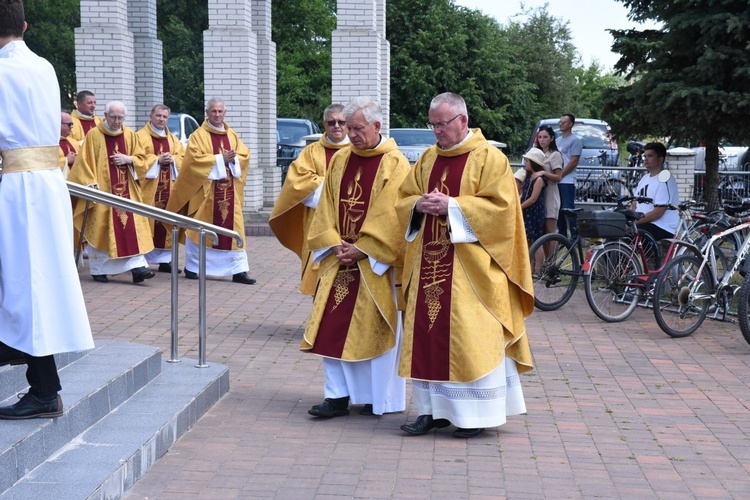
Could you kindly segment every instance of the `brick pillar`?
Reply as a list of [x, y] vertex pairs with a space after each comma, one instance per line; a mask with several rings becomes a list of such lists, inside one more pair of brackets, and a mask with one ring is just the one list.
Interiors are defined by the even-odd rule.
[[204, 32], [204, 89], [206, 100], [212, 97], [218, 97], [224, 100], [227, 110], [226, 121], [238, 134], [241, 139], [251, 150], [251, 157], [245, 192], [245, 211], [257, 211], [263, 206], [263, 179], [258, 166], [258, 71], [258, 38], [252, 29], [252, 0], [209, 0], [209, 29]]
[[[385, 0], [342, 0], [338, 2], [337, 17], [337, 28], [332, 35], [332, 101], [345, 104], [355, 97], [364, 95], [380, 101], [381, 106], [385, 107], [388, 103], [383, 101], [383, 86], [382, 75], [384, 35], [378, 28], [384, 28], [384, 12]], [[378, 14], [382, 9], [382, 21], [378, 23]]]
[[84, 90], [92, 91], [97, 97], [97, 115], [102, 116], [104, 106], [108, 101], [117, 100], [122, 101], [128, 109], [128, 115], [125, 122], [127, 126], [135, 128], [137, 124], [135, 93], [136, 84], [134, 68], [134, 37], [128, 26], [128, 0], [80, 0], [81, 26], [75, 29], [76, 67], [77, 91]]
[[258, 81], [257, 85], [258, 97], [256, 109], [257, 113], [256, 129], [258, 140], [255, 153], [257, 158], [262, 185], [262, 211], [270, 214], [281, 187], [281, 179], [280, 170], [277, 166], [276, 157], [276, 46], [272, 39], [271, 22], [271, 0], [253, 0], [252, 23], [253, 29], [257, 36], [257, 48], [258, 58], [257, 65]]
[[376, 29], [382, 40], [380, 50], [380, 78], [381, 82], [380, 97], [380, 101], [383, 114], [383, 121], [381, 130], [384, 135], [389, 135], [390, 123], [390, 45], [386, 38], [386, 0], [376, 0]]
[[681, 201], [691, 200], [693, 198], [695, 179], [695, 157], [696, 153], [692, 150], [687, 148], [674, 148], [667, 151], [666, 166], [670, 171], [677, 182], [679, 197]]
[[134, 38], [135, 59], [138, 63], [135, 67], [135, 88], [139, 89], [135, 96], [135, 108], [129, 112], [135, 119], [138, 128], [149, 119], [150, 111], [154, 104], [164, 103], [163, 86], [162, 42], [157, 38], [157, 23], [156, 0], [128, 0], [129, 12], [129, 28]]

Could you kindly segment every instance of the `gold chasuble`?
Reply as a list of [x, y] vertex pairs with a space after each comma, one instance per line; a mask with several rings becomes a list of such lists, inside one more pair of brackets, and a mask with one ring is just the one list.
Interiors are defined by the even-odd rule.
[[334, 154], [340, 149], [351, 145], [348, 141], [343, 144], [331, 144], [324, 134], [318, 142], [308, 145], [292, 163], [287, 173], [286, 179], [269, 219], [269, 226], [281, 244], [295, 253], [300, 258], [302, 267], [300, 292], [309, 295], [314, 295], [317, 282], [318, 265], [313, 263], [311, 254], [308, 248], [307, 235], [315, 210], [301, 203], [323, 183], [327, 168]]
[[[400, 267], [404, 247], [403, 230], [399, 225], [393, 208], [399, 186], [409, 171], [409, 161], [399, 152], [394, 139], [387, 139], [374, 149], [360, 150], [353, 147], [341, 149], [333, 158], [326, 176], [322, 196], [308, 232], [309, 251], [320, 250], [340, 245], [342, 240], [355, 244], [360, 250], [379, 262], [396, 267]], [[388, 271], [379, 277], [372, 269], [368, 257], [350, 266], [341, 265], [332, 251], [320, 263], [318, 283], [311, 312], [301, 346], [301, 350], [344, 361], [360, 361], [374, 358], [387, 352], [395, 346], [398, 313], [393, 290], [395, 277]]]
[[[248, 171], [250, 152], [234, 131], [224, 122], [224, 131], [217, 131], [205, 120], [201, 127], [191, 134], [178, 178], [173, 187], [167, 206], [167, 210], [188, 215], [193, 218], [235, 231], [240, 234], [244, 242], [245, 236], [242, 208], [244, 201], [244, 187]], [[240, 177], [233, 177], [228, 166], [226, 168], [226, 178], [218, 180], [208, 179], [216, 163], [216, 155], [229, 150], [234, 150], [236, 154], [235, 162], [240, 166]], [[206, 247], [220, 250], [240, 250], [232, 238], [220, 235], [218, 245], [213, 245], [211, 240], [207, 238]], [[195, 244], [200, 244], [198, 232], [190, 231], [189, 236]]]
[[70, 138], [80, 144], [91, 130], [97, 127], [101, 123], [101, 119], [95, 116], [92, 118], [83, 115], [77, 110], [73, 110], [71, 113], [72, 121], [74, 125], [71, 131]]
[[[68, 180], [83, 185], [98, 184], [100, 190], [138, 202], [144, 202], [139, 181], [134, 178], [134, 171], [139, 179], [143, 179], [146, 172], [145, 156], [135, 133], [124, 125], [119, 133], [113, 134], [105, 128], [104, 123], [100, 123], [96, 128], [89, 132], [69, 173]], [[146, 218], [126, 211], [95, 203], [89, 206], [89, 214], [86, 221], [85, 238], [94, 247], [109, 254], [110, 258], [128, 257], [147, 253], [153, 249], [150, 227]], [[83, 200], [77, 200], [74, 211], [74, 226], [80, 232], [86, 204]], [[116, 166], [110, 157], [119, 152], [133, 157], [133, 165]]]
[[67, 178], [67, 176], [69, 169], [67, 161], [67, 155], [71, 152], [78, 153], [78, 148], [74, 142], [70, 137], [60, 137], [59, 144], [59, 163], [61, 170]]
[[[147, 172], [154, 164], [162, 153], [170, 153], [174, 161], [177, 171], [180, 169], [184, 153], [184, 148], [181, 142], [165, 127], [166, 136], [158, 135], [147, 122], [145, 126], [137, 132], [137, 137], [145, 152]], [[171, 165], [159, 165], [158, 177], [151, 179], [143, 177], [141, 181], [144, 202], [157, 208], [166, 209], [175, 180], [173, 176]], [[162, 222], [149, 219], [153, 237], [154, 249], [172, 249], [171, 229], [168, 230]]]
[[[525, 319], [533, 310], [533, 288], [523, 218], [512, 172], [505, 155], [486, 141], [478, 128], [472, 137], [456, 148], [446, 151], [436, 145], [429, 148], [415, 165], [400, 188], [396, 208], [403, 225], [419, 223], [419, 234], [406, 247], [403, 280], [406, 308], [399, 373], [401, 377], [438, 382], [472, 382], [496, 370], [506, 355], [516, 361], [519, 373], [532, 369], [532, 360], [525, 328]], [[433, 216], [412, 211], [421, 195], [436, 189], [454, 198], [478, 241], [452, 244], [447, 216]]]

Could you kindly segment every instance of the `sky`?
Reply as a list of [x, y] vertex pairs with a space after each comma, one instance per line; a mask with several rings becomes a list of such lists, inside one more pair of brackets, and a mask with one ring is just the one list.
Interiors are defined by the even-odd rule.
[[515, 0], [454, 0], [454, 4], [481, 11], [494, 18], [501, 24], [505, 25], [511, 20], [523, 22], [525, 17], [521, 16], [521, 2], [528, 8], [541, 7], [548, 3], [548, 13], [557, 18], [568, 21], [573, 43], [577, 48], [583, 63], [586, 67], [595, 60], [606, 70], [611, 70], [619, 58], [617, 54], [611, 52], [612, 38], [607, 29], [653, 28], [654, 24], [640, 25], [628, 19], [629, 10], [621, 3], [615, 0], [524, 0], [523, 2]]

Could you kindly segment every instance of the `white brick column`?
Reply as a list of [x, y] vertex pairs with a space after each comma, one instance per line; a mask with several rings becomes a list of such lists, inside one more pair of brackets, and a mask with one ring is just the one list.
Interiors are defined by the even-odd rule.
[[257, 89], [258, 93], [256, 109], [257, 113], [257, 120], [254, 126], [257, 132], [258, 141], [255, 153], [262, 182], [262, 200], [264, 211], [270, 212], [275, 202], [281, 187], [281, 172], [276, 162], [276, 46], [272, 39], [271, 22], [271, 0], [253, 0], [252, 25], [257, 37]]
[[380, 25], [384, 26], [384, 10], [382, 14], [382, 22], [378, 23], [378, 14], [380, 5], [384, 9], [385, 0], [340, 0], [337, 6], [337, 28], [332, 35], [332, 101], [345, 104], [355, 97], [364, 95], [380, 101], [381, 106], [385, 107], [387, 103], [383, 101], [383, 85], [382, 76], [384, 33], [377, 31]]
[[157, 21], [156, 0], [128, 0], [129, 12], [129, 28], [133, 35], [135, 52], [134, 57], [137, 62], [135, 66], [135, 88], [139, 89], [135, 96], [135, 108], [128, 113], [135, 117], [138, 128], [149, 119], [150, 111], [154, 104], [164, 103], [163, 84], [162, 42], [157, 38]]
[[687, 148], [674, 148], [667, 151], [666, 166], [672, 174], [676, 181], [680, 200], [684, 201], [693, 199], [694, 186], [695, 180], [695, 157], [696, 153], [692, 150]]
[[209, 0], [209, 29], [204, 32], [204, 89], [206, 100], [212, 97], [218, 97], [224, 100], [227, 110], [226, 121], [238, 134], [251, 151], [251, 158], [245, 191], [244, 211], [257, 211], [263, 206], [263, 178], [258, 166], [258, 119], [257, 115], [258, 103], [258, 39], [252, 28], [252, 0]]
[[386, 38], [386, 0], [376, 0], [376, 30], [381, 39], [380, 56], [380, 78], [381, 82], [380, 97], [380, 101], [383, 114], [383, 121], [381, 130], [384, 135], [389, 135], [390, 125], [390, 44]]
[[129, 127], [137, 127], [135, 102], [134, 45], [134, 38], [128, 27], [128, 0], [80, 0], [81, 26], [75, 29], [76, 67], [77, 90], [91, 90], [97, 97], [97, 115], [102, 116], [104, 106], [108, 101], [117, 100], [122, 101], [128, 109], [128, 115], [125, 122]]

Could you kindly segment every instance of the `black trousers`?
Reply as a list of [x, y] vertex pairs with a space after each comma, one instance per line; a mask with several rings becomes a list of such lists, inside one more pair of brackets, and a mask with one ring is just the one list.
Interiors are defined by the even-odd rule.
[[57, 395], [61, 388], [59, 377], [54, 357], [53, 355], [38, 357], [32, 356], [17, 350], [0, 342], [0, 357], [4, 358], [21, 357], [25, 357], [27, 364], [26, 376], [30, 389], [33, 394], [42, 398], [50, 398]]

